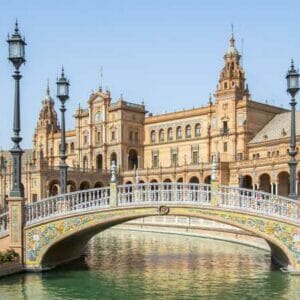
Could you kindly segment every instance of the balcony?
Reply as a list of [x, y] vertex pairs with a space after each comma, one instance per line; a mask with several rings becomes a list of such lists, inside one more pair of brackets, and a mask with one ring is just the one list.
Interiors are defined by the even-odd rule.
[[222, 136], [230, 134], [229, 133], [229, 128], [221, 128], [220, 131], [220, 135]]

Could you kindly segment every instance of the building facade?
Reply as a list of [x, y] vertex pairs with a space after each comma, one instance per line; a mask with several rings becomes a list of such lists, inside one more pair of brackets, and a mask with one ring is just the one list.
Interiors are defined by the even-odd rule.
[[[109, 183], [109, 174], [112, 161], [116, 161], [119, 183], [152, 182], [210, 182], [211, 164], [213, 156], [218, 158], [218, 179], [221, 184], [241, 186], [287, 196], [289, 176], [288, 155], [290, 132], [290, 112], [285, 109], [253, 100], [250, 95], [246, 82], [245, 73], [240, 62], [241, 56], [235, 46], [235, 38], [231, 35], [229, 47], [224, 56], [224, 66], [221, 71], [214, 98], [209, 97], [206, 106], [177, 112], [158, 115], [148, 114], [144, 104], [135, 104], [124, 100], [122, 96], [113, 102], [109, 91], [100, 89], [90, 95], [85, 109], [79, 107], [74, 114], [76, 128], [66, 132], [68, 175], [68, 191], [104, 186]], [[59, 193], [59, 155], [61, 131], [53, 100], [48, 87], [34, 134], [32, 150], [27, 150], [23, 156], [23, 172], [22, 179], [28, 203], [33, 202], [45, 197]], [[2, 152], [0, 182], [1, 206], [5, 206], [5, 200], [11, 189], [11, 161], [9, 152]], [[300, 113], [297, 113], [297, 145], [300, 140]], [[297, 162], [300, 157], [297, 153]]]

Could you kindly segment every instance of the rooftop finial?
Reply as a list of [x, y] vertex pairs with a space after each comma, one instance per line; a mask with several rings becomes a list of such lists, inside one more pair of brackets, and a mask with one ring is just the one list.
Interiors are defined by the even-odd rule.
[[49, 83], [49, 79], [47, 79], [47, 84], [46, 95], [49, 96], [50, 96], [50, 90]]
[[62, 64], [62, 71], [61, 76], [64, 77], [64, 68]]
[[291, 70], [294, 70], [294, 61], [292, 57], [291, 62]]
[[234, 27], [232, 23], [231, 26], [231, 31], [230, 46], [233, 47], [234, 47], [235, 40], [234, 37]]
[[101, 66], [100, 71], [100, 80], [99, 91], [101, 92], [102, 91], [103, 77], [103, 66]]
[[17, 35], [19, 31], [18, 26], [18, 21], [16, 18], [15, 27], [15, 32]]

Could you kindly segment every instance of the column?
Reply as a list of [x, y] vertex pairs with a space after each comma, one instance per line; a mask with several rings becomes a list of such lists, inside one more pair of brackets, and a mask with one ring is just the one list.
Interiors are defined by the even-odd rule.
[[19, 255], [20, 257], [20, 261], [23, 262], [23, 238], [24, 216], [24, 205], [25, 199], [22, 197], [9, 197], [8, 200], [9, 222], [9, 244], [10, 248], [14, 249]]

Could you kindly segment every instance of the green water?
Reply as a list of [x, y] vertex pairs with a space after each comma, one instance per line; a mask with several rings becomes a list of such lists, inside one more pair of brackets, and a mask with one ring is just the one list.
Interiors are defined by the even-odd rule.
[[282, 273], [271, 266], [269, 253], [246, 246], [218, 241], [186, 236], [114, 230], [108, 230], [95, 237], [90, 243], [85, 258], [48, 272], [14, 275], [0, 280], [0, 299], [135, 299], [274, 299], [300, 299], [300, 277], [293, 277]]

